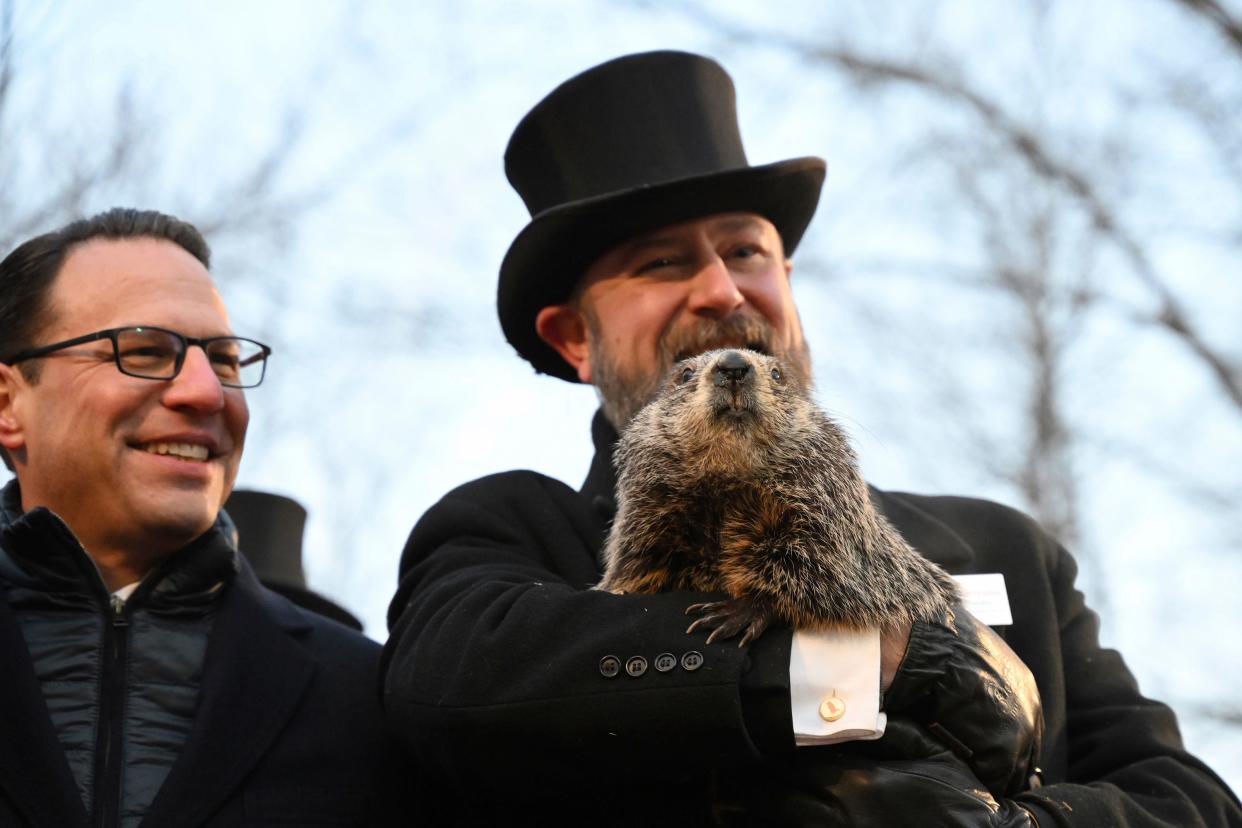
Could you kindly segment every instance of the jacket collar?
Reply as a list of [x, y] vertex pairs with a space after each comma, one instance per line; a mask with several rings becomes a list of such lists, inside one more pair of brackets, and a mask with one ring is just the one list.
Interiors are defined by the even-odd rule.
[[[57, 514], [42, 507], [22, 513], [19, 483], [12, 479], [0, 493], [0, 584], [7, 584], [15, 601], [46, 596], [58, 602], [84, 598], [97, 602], [107, 600], [108, 592], [97, 567], [72, 531]], [[183, 612], [208, 605], [224, 585], [233, 579], [241, 562], [227, 524], [219, 519], [208, 531], [162, 561], [146, 575], [129, 599], [130, 604], [160, 611]]]
[[[953, 529], [916, 503], [917, 498], [907, 494], [887, 492], [869, 486], [872, 503], [898, 530], [906, 540], [926, 558], [953, 572], [967, 570], [974, 559], [974, 551]], [[600, 410], [596, 411], [591, 426], [595, 455], [580, 492], [604, 525], [610, 523], [615, 512], [616, 473], [612, 460], [619, 435]]]

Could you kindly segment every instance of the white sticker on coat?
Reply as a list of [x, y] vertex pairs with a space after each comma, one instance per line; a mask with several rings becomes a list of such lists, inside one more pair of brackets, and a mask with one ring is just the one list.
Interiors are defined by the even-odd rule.
[[1013, 620], [1003, 574], [999, 573], [955, 575], [954, 580], [958, 583], [965, 608], [981, 622], [990, 626], [1012, 625]]

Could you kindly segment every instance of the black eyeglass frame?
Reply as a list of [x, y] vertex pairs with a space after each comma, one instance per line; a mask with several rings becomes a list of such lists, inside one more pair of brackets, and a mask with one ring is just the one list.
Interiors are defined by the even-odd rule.
[[[1, 361], [12, 366], [24, 361], [44, 356], [63, 349], [108, 338], [112, 344], [114, 361], [118, 370], [124, 375], [156, 381], [166, 381], [174, 379], [182, 369], [188, 349], [191, 345], [199, 346], [210, 356], [207, 348], [211, 343], [224, 340], [244, 342], [258, 347], [261, 368], [258, 380], [249, 384], [231, 383], [220, 379], [221, 386], [233, 388], [254, 388], [261, 384], [266, 372], [266, 361], [273, 351], [269, 346], [249, 338], [229, 335], [199, 338], [187, 336], [170, 329], [148, 325], [132, 325], [103, 330], [47, 345], [24, 349]], [[128, 370], [122, 365], [118, 335], [129, 331], [156, 331], [170, 335], [180, 342], [182, 346], [177, 355], [171, 374], [167, 376], [153, 376]], [[244, 364], [253, 364], [253, 357]]]

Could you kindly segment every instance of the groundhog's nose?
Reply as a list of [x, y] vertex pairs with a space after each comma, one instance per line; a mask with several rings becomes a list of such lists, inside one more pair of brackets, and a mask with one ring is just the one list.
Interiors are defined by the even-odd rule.
[[723, 385], [731, 383], [736, 384], [747, 379], [752, 367], [749, 362], [739, 351], [729, 351], [718, 360], [713, 369], [716, 376], [716, 384]]

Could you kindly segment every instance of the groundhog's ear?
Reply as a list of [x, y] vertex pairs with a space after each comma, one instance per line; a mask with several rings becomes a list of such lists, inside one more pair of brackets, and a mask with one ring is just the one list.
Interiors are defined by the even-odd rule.
[[546, 343], [557, 351], [574, 370], [582, 382], [590, 383], [592, 379], [590, 353], [585, 316], [577, 307], [569, 304], [561, 304], [544, 307], [536, 316], [536, 331]]

